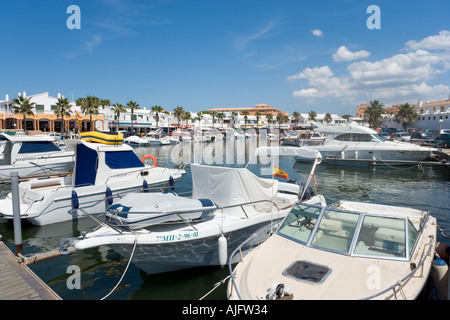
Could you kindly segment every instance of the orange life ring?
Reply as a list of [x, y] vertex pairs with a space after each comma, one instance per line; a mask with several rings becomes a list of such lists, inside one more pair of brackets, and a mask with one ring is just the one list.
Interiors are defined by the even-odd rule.
[[153, 162], [153, 166], [157, 166], [157, 162], [154, 156], [150, 155], [147, 155], [143, 157], [142, 156], [141, 160], [143, 164], [146, 159], [151, 159]]

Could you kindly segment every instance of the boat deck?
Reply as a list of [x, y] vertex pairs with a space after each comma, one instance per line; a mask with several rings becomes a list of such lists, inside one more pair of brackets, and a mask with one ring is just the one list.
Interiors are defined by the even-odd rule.
[[46, 284], [31, 271], [26, 265], [19, 263], [17, 258], [1, 240], [0, 242], [0, 300], [61, 300], [61, 298]]

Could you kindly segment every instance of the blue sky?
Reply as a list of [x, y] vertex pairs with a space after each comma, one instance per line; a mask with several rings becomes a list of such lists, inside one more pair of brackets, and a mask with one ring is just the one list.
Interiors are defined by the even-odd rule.
[[[71, 99], [92, 95], [124, 104], [131, 100], [137, 101], [141, 107], [160, 105], [171, 112], [178, 105], [192, 112], [221, 107], [248, 107], [263, 103], [271, 105], [289, 113], [314, 111], [354, 115], [359, 104], [377, 99], [387, 105], [398, 103], [416, 103], [419, 98], [430, 101], [449, 98], [450, 90], [450, 2], [446, 0], [415, 1], [393, 0], [304, 1], [300, 0], [161, 0], [157, 1], [115, 0], [2, 1], [0, 8], [0, 25], [2, 32], [0, 100], [8, 93], [11, 99], [24, 90], [28, 95], [48, 91], [53, 97], [60, 93]], [[81, 29], [68, 29], [66, 23], [71, 14], [66, 12], [69, 5], [77, 5], [81, 11]], [[368, 29], [366, 22], [372, 16], [365, 11], [371, 4], [380, 7], [381, 29]]]

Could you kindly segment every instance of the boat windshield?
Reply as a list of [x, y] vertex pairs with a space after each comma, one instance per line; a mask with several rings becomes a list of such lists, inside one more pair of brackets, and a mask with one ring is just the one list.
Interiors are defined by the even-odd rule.
[[405, 217], [386, 216], [342, 210], [335, 208], [327, 208], [302, 204], [297, 204], [291, 212], [285, 219], [278, 230], [278, 234], [311, 247], [356, 256], [362, 256], [372, 258], [401, 259], [408, 259], [418, 238], [418, 232], [411, 222]]
[[361, 142], [382, 142], [387, 140], [377, 134], [359, 133], [344, 133], [346, 134], [341, 134], [336, 136], [334, 139], [340, 141]]

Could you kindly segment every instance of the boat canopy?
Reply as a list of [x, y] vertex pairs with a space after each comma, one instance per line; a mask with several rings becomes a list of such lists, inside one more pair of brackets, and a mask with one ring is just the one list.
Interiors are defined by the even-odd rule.
[[18, 153], [20, 154], [29, 153], [38, 153], [45, 152], [60, 151], [62, 150], [51, 141], [43, 141], [37, 140], [39, 141], [23, 141], [21, 145], [20, 149]]
[[216, 203], [220, 207], [225, 206], [236, 205], [254, 201], [267, 200], [267, 202], [262, 202], [255, 204], [255, 210], [266, 212], [271, 212], [273, 205], [270, 201], [274, 201], [278, 190], [278, 181], [274, 179], [266, 179], [258, 177], [246, 168], [234, 168], [191, 164], [191, 168], [193, 188], [193, 199], [209, 199]]

